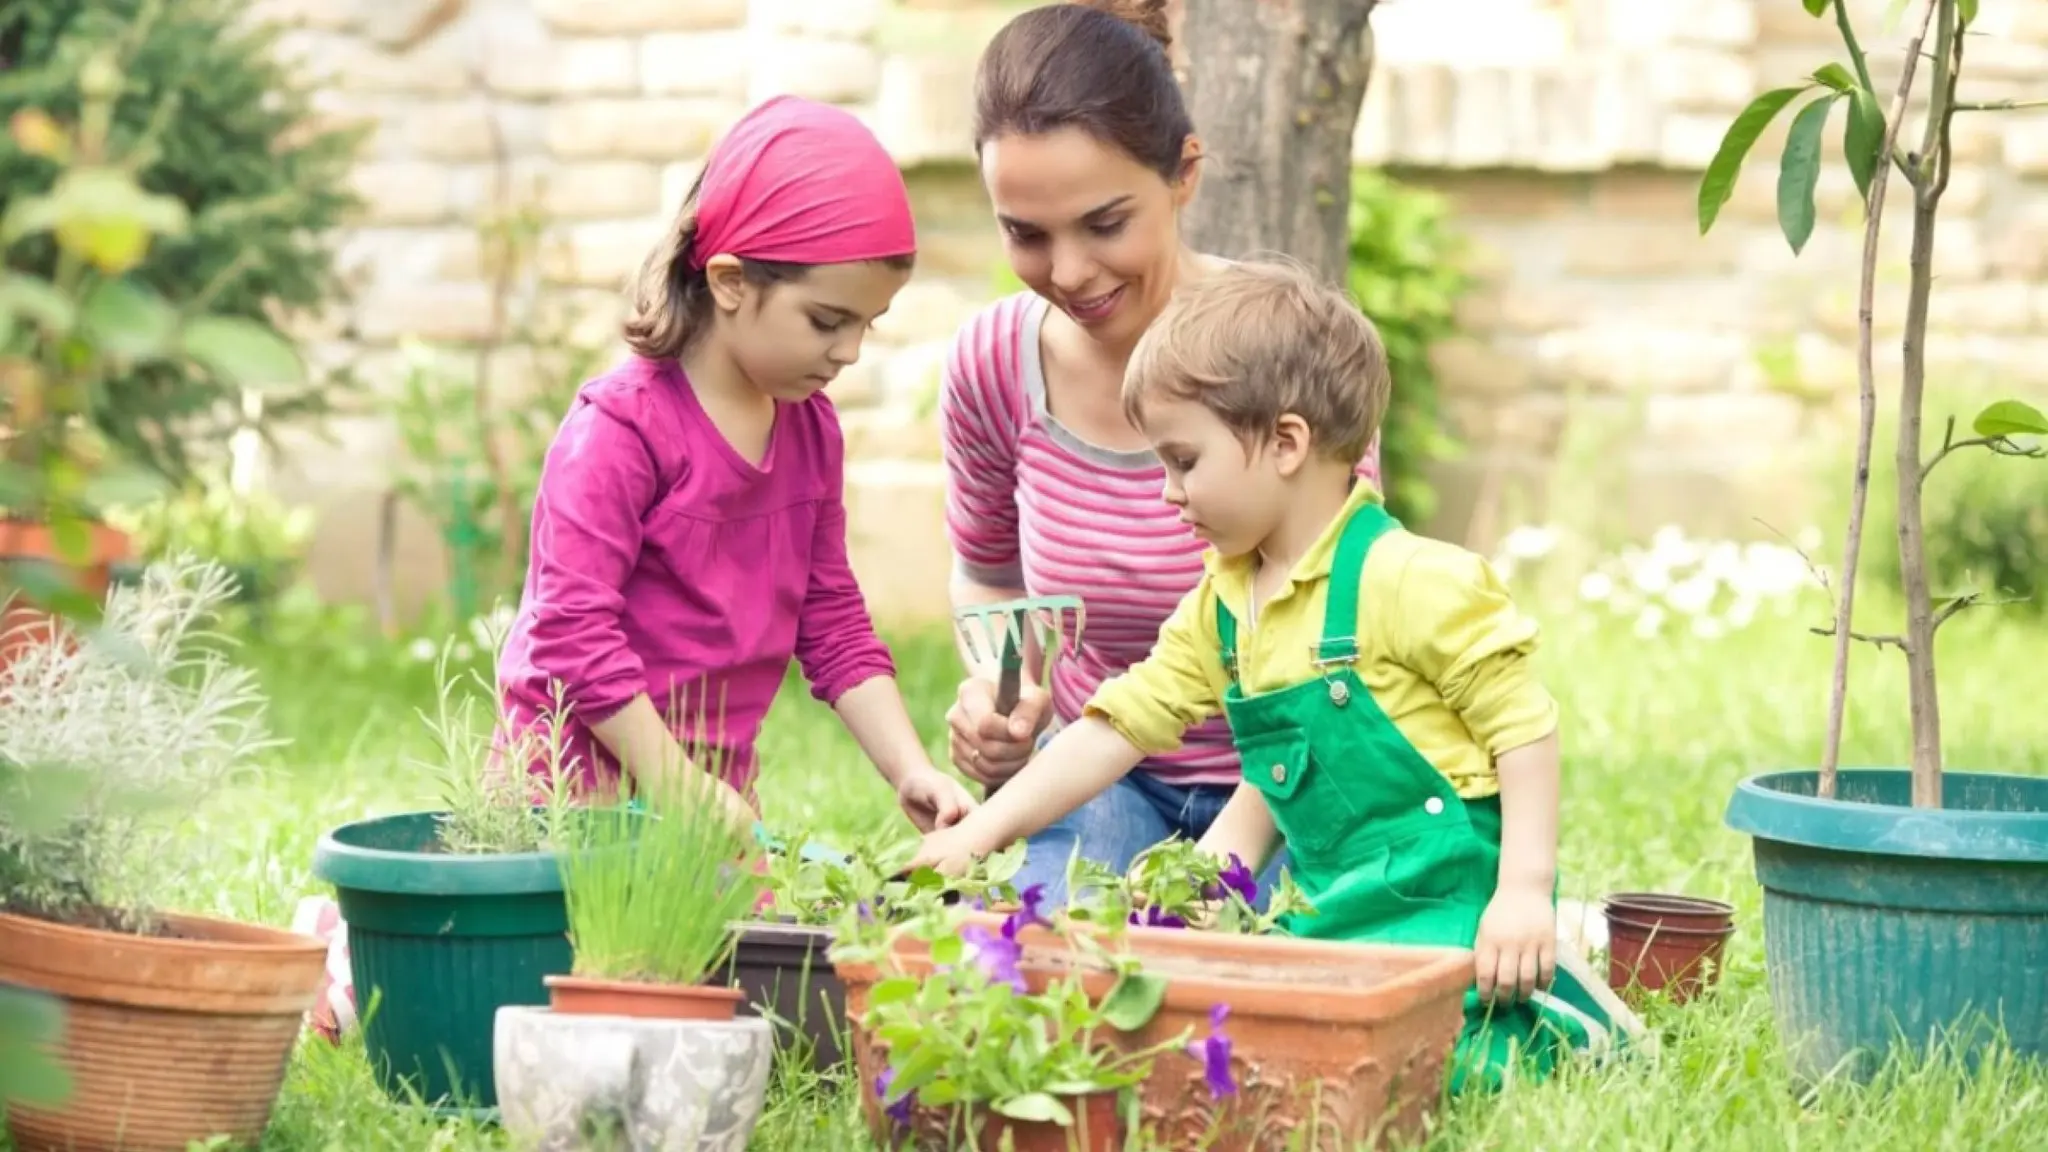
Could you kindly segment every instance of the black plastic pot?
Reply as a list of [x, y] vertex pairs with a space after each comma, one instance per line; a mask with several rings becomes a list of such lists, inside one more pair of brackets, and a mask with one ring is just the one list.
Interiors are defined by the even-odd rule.
[[845, 993], [827, 954], [834, 938], [830, 928], [798, 925], [788, 921], [772, 922], [751, 921], [741, 924], [728, 973], [744, 994], [742, 1014], [771, 1017], [778, 1029], [778, 1044], [787, 1048], [800, 1041], [810, 1049], [814, 1068], [825, 1071], [843, 1060], [841, 1037], [845, 1026]]

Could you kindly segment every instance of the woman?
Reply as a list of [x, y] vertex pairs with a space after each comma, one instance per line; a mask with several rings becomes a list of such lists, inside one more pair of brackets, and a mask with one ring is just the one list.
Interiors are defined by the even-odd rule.
[[[1026, 11], [1001, 29], [982, 54], [976, 88], [975, 146], [1010, 265], [1029, 290], [997, 301], [962, 326], [946, 364], [940, 404], [955, 609], [1025, 596], [1075, 594], [1087, 605], [1083, 640], [1055, 665], [1049, 697], [1031, 674], [1008, 718], [994, 714], [995, 669], [962, 649], [970, 667], [948, 716], [952, 762], [983, 785], [996, 786], [1020, 770], [1053, 725], [1071, 720], [1098, 685], [1147, 655], [1163, 621], [1201, 576], [1203, 545], [1161, 497], [1164, 471], [1118, 402], [1129, 351], [1178, 285], [1223, 263], [1184, 245], [1179, 217], [1195, 193], [1202, 152], [1169, 62], [1165, 0], [1084, 0]], [[1073, 852], [1122, 872], [1140, 852], [1174, 834], [1198, 839], [1221, 810], [1240, 776], [1227, 726], [1219, 719], [1191, 729], [1178, 751], [1146, 760], [1122, 782], [1029, 840], [1019, 886], [1043, 882], [1050, 902], [1065, 899], [1064, 873]], [[1360, 464], [1360, 474], [1377, 484], [1377, 443]]]

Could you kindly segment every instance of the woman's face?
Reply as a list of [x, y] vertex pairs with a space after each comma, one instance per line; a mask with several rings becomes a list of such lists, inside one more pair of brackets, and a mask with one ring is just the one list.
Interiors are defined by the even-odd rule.
[[[1030, 289], [1052, 302], [1097, 341], [1128, 348], [1162, 310], [1174, 288], [1180, 250], [1177, 214], [1193, 195], [1195, 167], [1174, 184], [1120, 150], [1073, 126], [1037, 135], [1006, 134], [983, 143], [981, 171], [995, 210], [1011, 268]], [[1184, 156], [1192, 159], [1198, 145], [1190, 138]]]

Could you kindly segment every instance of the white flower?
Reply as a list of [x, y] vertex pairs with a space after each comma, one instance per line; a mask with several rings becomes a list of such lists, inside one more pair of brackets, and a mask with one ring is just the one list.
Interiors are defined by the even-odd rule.
[[1603, 571], [1595, 571], [1586, 574], [1580, 581], [1578, 592], [1580, 599], [1590, 602], [1600, 602], [1609, 599], [1615, 591], [1615, 582], [1611, 575]]
[[1665, 612], [1661, 607], [1650, 605], [1642, 610], [1635, 621], [1634, 630], [1636, 635], [1643, 638], [1652, 638], [1660, 633], [1665, 617]]
[[430, 662], [435, 659], [437, 650], [435, 644], [430, 640], [424, 637], [420, 637], [413, 640], [408, 648], [409, 656], [416, 662], [423, 663]]
[[1821, 545], [1823, 540], [1822, 531], [1816, 526], [1809, 525], [1799, 530], [1795, 538], [1799, 547], [1808, 552], [1816, 551]]
[[1705, 639], [1714, 639], [1723, 636], [1727, 630], [1725, 625], [1718, 619], [1711, 616], [1701, 615], [1694, 618], [1692, 622], [1692, 630], [1696, 636]]
[[1697, 616], [1702, 613], [1713, 603], [1717, 590], [1717, 584], [1712, 578], [1702, 574], [1696, 574], [1673, 586], [1666, 595], [1666, 600], [1672, 609], [1689, 616]]
[[1512, 530], [1502, 541], [1501, 550], [1507, 558], [1517, 560], [1536, 560], [1548, 555], [1558, 544], [1558, 534], [1555, 529], [1545, 526], [1523, 526]]
[[1754, 597], [1743, 594], [1736, 597], [1727, 614], [1727, 622], [1733, 627], [1738, 629], [1746, 627], [1753, 622], [1759, 605]]
[[1671, 587], [1673, 582], [1669, 568], [1661, 563], [1646, 562], [1637, 566], [1633, 574], [1633, 581], [1636, 587], [1643, 592], [1652, 595], [1663, 593]]

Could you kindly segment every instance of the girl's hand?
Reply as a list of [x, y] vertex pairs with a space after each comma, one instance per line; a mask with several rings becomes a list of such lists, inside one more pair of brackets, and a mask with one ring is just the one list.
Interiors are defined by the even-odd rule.
[[967, 870], [975, 858], [986, 854], [989, 850], [976, 843], [972, 834], [959, 825], [928, 832], [915, 856], [907, 866], [909, 872], [928, 865], [947, 877], [959, 876]]
[[1548, 988], [1553, 980], [1556, 943], [1555, 912], [1548, 889], [1532, 887], [1503, 887], [1498, 890], [1480, 920], [1475, 947], [1475, 975], [1480, 998], [1505, 1005], [1526, 999], [1535, 991]]
[[977, 806], [973, 797], [958, 781], [929, 765], [923, 765], [906, 772], [897, 784], [897, 794], [900, 807], [922, 834], [950, 827], [962, 819]]
[[952, 762], [965, 774], [985, 786], [1000, 784], [1019, 772], [1035, 752], [1035, 740], [1051, 718], [1050, 697], [1041, 686], [1028, 680], [1021, 685], [1018, 702], [1007, 718], [994, 713], [995, 683], [987, 678], [970, 678], [959, 685], [956, 702], [946, 714], [950, 732], [949, 748]]

